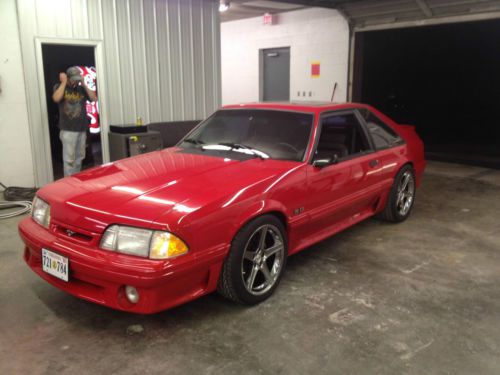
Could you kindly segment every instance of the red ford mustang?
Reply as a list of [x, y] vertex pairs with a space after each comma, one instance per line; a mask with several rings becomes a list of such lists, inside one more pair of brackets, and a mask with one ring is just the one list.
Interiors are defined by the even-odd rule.
[[47, 185], [39, 191], [34, 201], [32, 215], [20, 223], [19, 232], [25, 244], [24, 259], [35, 272], [51, 284], [78, 297], [117, 309], [140, 313], [153, 313], [175, 306], [216, 290], [231, 300], [248, 304], [258, 303], [271, 295], [278, 285], [286, 265], [287, 257], [373, 215], [378, 215], [392, 222], [404, 221], [410, 213], [425, 165], [422, 142], [411, 126], [399, 125], [373, 108], [359, 104], [253, 104], [228, 106], [216, 112], [192, 131], [175, 147], [106, 164]]

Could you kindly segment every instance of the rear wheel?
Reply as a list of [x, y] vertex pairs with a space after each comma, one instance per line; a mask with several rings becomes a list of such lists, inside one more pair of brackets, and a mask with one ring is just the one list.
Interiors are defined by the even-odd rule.
[[381, 215], [384, 220], [391, 222], [402, 222], [409, 216], [414, 203], [416, 191], [416, 187], [414, 170], [410, 165], [406, 165], [400, 170], [396, 176], [385, 208]]
[[274, 291], [278, 285], [286, 265], [287, 253], [287, 245], [284, 226], [279, 219], [272, 215], [265, 215], [251, 221], [240, 230], [233, 240], [229, 254], [223, 265], [218, 285], [218, 291], [224, 296], [236, 302], [248, 304], [256, 304], [268, 298]]

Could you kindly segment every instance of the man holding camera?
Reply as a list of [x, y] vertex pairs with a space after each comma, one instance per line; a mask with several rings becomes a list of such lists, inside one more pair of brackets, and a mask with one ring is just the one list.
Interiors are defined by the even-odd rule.
[[83, 159], [85, 158], [86, 135], [88, 125], [88, 121], [86, 111], [86, 100], [93, 101], [97, 100], [96, 93], [88, 88], [84, 81], [78, 67], [69, 67], [65, 73], [60, 73], [59, 77], [60, 83], [54, 86], [54, 92], [52, 98], [59, 106], [59, 120], [60, 138], [63, 148], [64, 176], [68, 176], [80, 171]]

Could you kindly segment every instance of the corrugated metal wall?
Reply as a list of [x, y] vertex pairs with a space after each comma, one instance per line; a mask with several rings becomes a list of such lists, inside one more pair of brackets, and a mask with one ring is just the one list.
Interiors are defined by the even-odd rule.
[[102, 0], [103, 29], [107, 75], [111, 90], [108, 94], [110, 101], [110, 113], [111, 121], [123, 122], [132, 121], [136, 116], [141, 116], [149, 122], [200, 119], [212, 112], [219, 104], [219, 30], [217, 10], [213, 2], [198, 0], [118, 0], [110, 1]]
[[[42, 126], [43, 103], [40, 99], [40, 86], [35, 38], [53, 38], [103, 41], [104, 52], [103, 65], [105, 72], [106, 112], [108, 121], [103, 130], [110, 124], [133, 123], [138, 116], [142, 117], [145, 123], [152, 122], [202, 119], [215, 110], [220, 104], [220, 34], [217, 3], [212, 0], [18, 0], [18, 14], [32, 136], [34, 140], [46, 139], [47, 135]], [[50, 145], [33, 143], [35, 164], [50, 162]], [[50, 181], [52, 177], [35, 165], [36, 180], [40, 184]]]

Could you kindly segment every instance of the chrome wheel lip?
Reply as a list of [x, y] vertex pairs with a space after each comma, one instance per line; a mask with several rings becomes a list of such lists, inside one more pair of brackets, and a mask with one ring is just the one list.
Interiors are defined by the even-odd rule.
[[415, 188], [415, 180], [413, 175], [411, 171], [407, 170], [403, 174], [398, 185], [396, 205], [396, 210], [400, 216], [406, 216], [409, 212], [412, 206], [414, 200]]
[[[244, 248], [240, 271], [244, 287], [250, 295], [259, 296], [268, 292], [277, 282], [281, 273], [283, 266], [285, 254], [285, 245], [283, 237], [279, 229], [275, 226], [271, 224], [265, 224], [258, 227], [250, 236]], [[250, 248], [255, 236], [259, 236], [257, 248], [253, 249]], [[270, 246], [265, 245], [269, 242], [272, 242]], [[263, 280], [261, 283], [257, 280]]]

